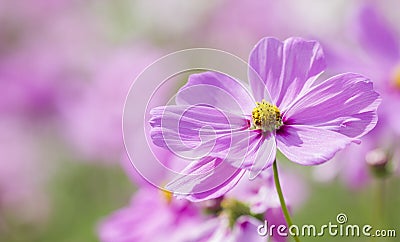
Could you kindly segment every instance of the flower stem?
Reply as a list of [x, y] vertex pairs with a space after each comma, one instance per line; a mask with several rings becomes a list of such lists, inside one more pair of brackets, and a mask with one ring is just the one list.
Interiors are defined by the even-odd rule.
[[[283, 213], [288, 226], [289, 229], [293, 224], [287, 207], [284, 199], [280, 183], [279, 178], [276, 159], [273, 164], [274, 180], [276, 188], [279, 198]], [[298, 239], [297, 235], [293, 235], [293, 239], [294, 238], [296, 242], [300, 242], [299, 237]]]
[[384, 226], [385, 224], [385, 183], [385, 179], [383, 178], [381, 178], [376, 181], [377, 191], [377, 193], [376, 198], [377, 196], [377, 201], [376, 205], [377, 207], [376, 212], [377, 210], [377, 215], [379, 226]]

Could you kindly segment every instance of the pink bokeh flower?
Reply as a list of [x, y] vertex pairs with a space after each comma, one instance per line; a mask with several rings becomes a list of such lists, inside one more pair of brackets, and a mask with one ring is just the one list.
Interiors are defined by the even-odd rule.
[[224, 0], [217, 3], [217, 5], [208, 13], [208, 17], [204, 19], [204, 23], [193, 33], [196, 41], [204, 42], [215, 48], [222, 48], [228, 51], [233, 51], [240, 56], [246, 56], [251, 48], [250, 43], [254, 43], [264, 36], [272, 35], [279, 37], [287, 36], [294, 31], [293, 26], [293, 19], [291, 14], [285, 15], [280, 14], [283, 10], [289, 11], [287, 1], [276, 1], [266, 0], [264, 1], [252, 0], [244, 2], [239, 0]]
[[[285, 223], [271, 173], [263, 173], [264, 176], [259, 176], [252, 182], [242, 179], [237, 186], [222, 197], [197, 203], [193, 203], [187, 200], [174, 198], [171, 193], [141, 183], [141, 187], [133, 197], [129, 205], [115, 212], [103, 220], [100, 224], [98, 231], [101, 241], [131, 242], [140, 241], [159, 241], [162, 237], [164, 241], [222, 241], [265, 241], [266, 237], [258, 236], [257, 227], [263, 224], [265, 219], [271, 224], [281, 225]], [[289, 207], [295, 209], [299, 207], [307, 197], [308, 192], [307, 187], [297, 174], [282, 172], [282, 184]], [[275, 234], [271, 241], [287, 241], [287, 237], [280, 237]]]
[[43, 149], [40, 131], [32, 129], [32, 125], [21, 121], [15, 118], [5, 118], [4, 116], [0, 123], [0, 188], [0, 221], [4, 215], [9, 216], [23, 222], [35, 224], [46, 221], [52, 209], [50, 197], [46, 188], [46, 184], [52, 176], [53, 166], [46, 161], [47, 153]]
[[185, 200], [180, 200], [172, 199], [172, 195], [167, 192], [159, 190], [153, 187], [142, 187], [134, 196], [130, 205], [117, 211], [102, 221], [99, 227], [99, 236], [101, 241], [106, 242], [166, 241], [176, 242], [183, 241], [200, 241], [193, 238], [202, 237], [204, 232], [211, 229], [211, 224], [204, 226], [206, 222], [205, 218], [197, 206]]
[[[243, 205], [248, 206], [250, 212], [254, 215], [258, 215], [258, 220], [248, 215], [244, 214], [243, 216], [236, 218], [235, 226], [232, 228], [226, 225], [229, 220], [229, 211], [221, 211], [219, 228], [215, 230], [214, 237], [223, 236], [230, 238], [233, 241], [246, 241], [246, 236], [255, 236], [249, 241], [265, 241], [265, 237], [259, 236], [256, 232], [258, 226], [265, 222], [259, 220], [261, 218], [268, 221], [268, 224], [274, 224], [278, 226], [286, 223], [276, 189], [272, 172], [268, 171], [263, 173], [251, 182], [246, 179], [241, 179], [235, 187], [223, 196], [224, 201], [240, 201]], [[284, 197], [291, 211], [295, 210], [300, 208], [308, 197], [308, 187], [302, 178], [299, 174], [295, 174], [286, 170], [280, 170], [282, 187], [285, 193]], [[280, 236], [276, 233], [272, 233], [271, 241], [287, 241], [288, 238]]]
[[262, 171], [270, 167], [275, 160], [277, 147], [289, 160], [302, 165], [318, 165], [330, 159], [338, 152], [352, 142], [359, 143], [359, 138], [366, 134], [376, 125], [377, 119], [376, 110], [380, 102], [379, 95], [373, 90], [372, 82], [360, 74], [348, 73], [335, 76], [323, 81], [315, 81], [325, 68], [325, 59], [320, 45], [314, 41], [309, 41], [299, 38], [290, 38], [282, 42], [274, 38], [264, 38], [258, 43], [250, 54], [249, 63], [250, 67], [249, 74], [250, 87], [224, 74], [212, 72], [191, 75], [187, 84], [180, 89], [175, 99], [176, 105], [157, 107], [152, 110], [151, 127], [151, 138], [156, 145], [167, 149], [177, 154], [195, 160], [183, 170], [183, 174], [166, 187], [178, 194], [185, 194], [191, 199], [208, 199], [221, 196], [235, 186], [246, 170], [250, 170], [251, 177], [255, 177]]
[[327, 41], [329, 48], [327, 59], [330, 67], [330, 71], [347, 71], [352, 69], [362, 72], [373, 80], [376, 88], [383, 99], [378, 111], [379, 122], [374, 130], [362, 139], [362, 144], [358, 147], [352, 146], [341, 152], [333, 162], [324, 165], [320, 167], [316, 167], [315, 176], [318, 180], [329, 181], [336, 177], [344, 181], [347, 186], [351, 188], [359, 188], [367, 184], [371, 177], [367, 160], [367, 155], [377, 149], [385, 152], [390, 161], [392, 167], [399, 167], [399, 158], [398, 139], [400, 132], [398, 105], [400, 101], [400, 74], [399, 70], [400, 62], [400, 38], [396, 31], [379, 9], [379, 5], [369, 4], [362, 4], [354, 14], [353, 21], [350, 25], [352, 35], [347, 36], [352, 48], [350, 49], [336, 42], [334, 43]]
[[384, 124], [385, 128], [390, 128], [398, 134], [400, 134], [399, 118], [396, 104], [400, 98], [400, 66], [400, 38], [394, 27], [390, 25], [386, 18], [380, 13], [376, 5], [366, 4], [361, 6], [355, 14], [354, 22], [350, 24], [353, 35], [348, 36], [354, 46], [350, 49], [340, 46], [341, 51], [337, 47], [339, 43], [329, 43], [328, 61], [331, 71], [348, 71], [352, 69], [363, 73], [372, 79], [376, 88], [382, 97], [382, 103], [379, 109], [380, 124]]
[[[115, 163], [119, 161], [124, 152], [124, 148], [122, 130], [122, 118], [125, 99], [133, 80], [140, 72], [144, 68], [158, 57], [159, 53], [156, 49], [146, 45], [137, 44], [137, 47], [126, 47], [112, 53], [103, 55], [108, 61], [102, 61], [96, 66], [96, 70], [90, 78], [90, 82], [86, 85], [82, 85], [83, 90], [79, 96], [63, 105], [63, 115], [64, 133], [67, 141], [81, 157], [87, 160], [101, 161], [107, 163]], [[141, 100], [140, 94], [138, 94], [138, 105], [142, 105], [145, 100]]]

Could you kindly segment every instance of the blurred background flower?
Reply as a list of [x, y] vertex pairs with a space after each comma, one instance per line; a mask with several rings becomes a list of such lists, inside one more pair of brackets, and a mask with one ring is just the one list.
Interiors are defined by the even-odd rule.
[[[295, 222], [321, 224], [334, 219], [339, 212], [345, 212], [354, 224], [384, 224], [387, 229], [399, 224], [400, 182], [399, 147], [399, 127], [397, 107], [400, 102], [399, 90], [400, 30], [398, 11], [400, 4], [397, 0], [379, 1], [338, 0], [327, 3], [307, 0], [260, 1], [217, 0], [212, 2], [169, 0], [165, 1], [125, 0], [106, 1], [41, 0], [37, 1], [0, 1], [0, 241], [147, 241], [146, 236], [156, 233], [163, 238], [169, 236], [174, 241], [222, 241], [222, 238], [238, 241], [252, 231], [258, 219], [246, 214], [236, 218], [234, 226], [229, 225], [229, 206], [219, 200], [193, 204], [172, 198], [146, 183], [132, 166], [124, 148], [122, 133], [122, 115], [125, 99], [136, 76], [148, 65], [166, 53], [190, 47], [208, 47], [222, 49], [246, 59], [247, 55], [259, 39], [266, 36], [275, 36], [282, 40], [290, 36], [299, 36], [316, 39], [322, 43], [328, 59], [328, 75], [346, 71], [356, 71], [370, 77], [383, 98], [378, 127], [358, 146], [353, 145], [325, 165], [310, 171], [290, 163], [280, 154], [283, 188], [291, 205]], [[253, 200], [244, 203], [263, 205], [260, 201], [274, 201], [265, 185], [269, 179], [253, 188], [244, 187], [254, 196], [244, 195]], [[264, 215], [277, 223], [282, 223], [279, 207], [264, 204]], [[163, 173], [149, 165], [147, 175], [167, 180]], [[164, 163], [180, 167], [168, 154], [160, 153], [158, 157], [165, 157]], [[146, 159], [153, 156], [143, 149], [135, 158]], [[137, 130], [143, 130], [142, 114], [138, 114]], [[138, 137], [136, 146], [138, 151], [147, 144]], [[376, 212], [383, 207], [384, 215], [377, 223]], [[240, 199], [240, 192], [232, 190], [231, 198]], [[136, 93], [138, 106], [146, 102]], [[354, 241], [351, 237], [342, 240]], [[188, 79], [182, 78], [182, 84]]]

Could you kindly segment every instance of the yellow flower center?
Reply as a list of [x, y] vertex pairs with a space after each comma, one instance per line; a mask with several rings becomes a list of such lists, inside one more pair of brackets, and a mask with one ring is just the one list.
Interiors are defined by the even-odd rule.
[[170, 204], [173, 198], [173, 193], [167, 190], [163, 189], [161, 190], [161, 194], [163, 198], [167, 203], [168, 204]]
[[254, 129], [259, 129], [265, 132], [269, 131], [270, 132], [276, 130], [278, 130], [283, 124], [282, 119], [279, 108], [276, 106], [267, 102], [263, 99], [262, 102], [256, 102], [256, 106], [253, 110], [252, 112], [253, 126]]
[[392, 82], [395, 88], [400, 90], [400, 64], [398, 65], [394, 68], [394, 70], [392, 74]]

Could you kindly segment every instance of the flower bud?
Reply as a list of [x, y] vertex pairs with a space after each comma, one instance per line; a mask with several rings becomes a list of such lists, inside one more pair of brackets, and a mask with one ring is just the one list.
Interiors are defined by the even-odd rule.
[[377, 177], [384, 177], [388, 175], [389, 173], [387, 166], [389, 160], [388, 155], [384, 150], [378, 148], [368, 152], [365, 157], [366, 161], [370, 168], [373, 175]]

